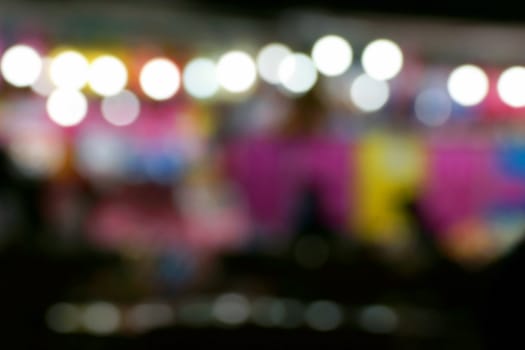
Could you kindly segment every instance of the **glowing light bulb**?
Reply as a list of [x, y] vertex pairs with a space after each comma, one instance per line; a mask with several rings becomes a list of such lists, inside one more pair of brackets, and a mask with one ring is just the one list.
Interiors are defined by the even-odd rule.
[[371, 77], [377, 80], [389, 80], [396, 76], [401, 70], [403, 63], [403, 55], [401, 50], [395, 42], [387, 39], [377, 39], [367, 45], [364, 50], [362, 56], [361, 61], [364, 71]]
[[102, 96], [108, 96], [115, 95], [122, 91], [126, 85], [128, 80], [128, 75], [127, 70], [123, 62], [114, 56], [105, 55], [97, 58], [91, 63], [89, 74], [89, 85], [94, 92]]
[[514, 66], [507, 69], [501, 74], [498, 80], [497, 86], [497, 90], [502, 101], [509, 106], [517, 108], [525, 106], [525, 67]]
[[454, 69], [450, 75], [447, 83], [448, 91], [453, 100], [459, 104], [465, 106], [473, 106], [480, 103], [487, 95], [489, 87], [489, 82], [486, 75], [482, 69], [474, 65], [466, 64], [468, 65], [463, 65]]
[[388, 100], [390, 92], [389, 86], [385, 81], [373, 79], [366, 74], [362, 74], [355, 79], [351, 85], [350, 94], [351, 99], [354, 105], [364, 112], [374, 112], [382, 108]]
[[56, 87], [60, 88], [73, 89], [78, 90], [82, 89], [87, 82], [88, 78], [89, 64], [86, 58], [80, 53], [72, 50], [68, 50], [61, 53], [52, 59], [50, 70], [50, 76], [51, 80]]
[[80, 92], [76, 90], [60, 89], [56, 89], [48, 98], [46, 107], [50, 119], [60, 126], [65, 126], [65, 127], [77, 125], [84, 119], [87, 113], [88, 106], [86, 97]]
[[329, 35], [321, 38], [314, 44], [311, 55], [318, 71], [327, 76], [336, 76], [342, 74], [350, 67], [353, 56], [353, 52], [351, 46], [344, 38], [334, 35]]
[[24, 45], [16, 45], [9, 48], [3, 55], [0, 64], [0, 69], [5, 80], [10, 84], [16, 87], [27, 87], [35, 83], [39, 76], [42, 68], [42, 60], [39, 54], [31, 47]]
[[241, 93], [250, 89], [254, 84], [256, 80], [256, 67], [254, 61], [247, 53], [240, 51], [232, 51], [223, 55], [219, 60], [217, 66], [217, 79], [220, 85], [229, 92], [236, 93]]
[[151, 98], [155, 100], [165, 100], [174, 96], [179, 89], [181, 79], [179, 69], [171, 60], [164, 58], [154, 58], [145, 64], [141, 71], [139, 80], [144, 93]]

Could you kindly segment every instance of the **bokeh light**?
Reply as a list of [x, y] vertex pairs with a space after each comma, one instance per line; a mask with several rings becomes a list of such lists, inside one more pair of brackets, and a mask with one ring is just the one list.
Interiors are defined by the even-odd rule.
[[88, 103], [86, 97], [80, 92], [76, 90], [58, 89], [51, 93], [47, 100], [46, 108], [50, 119], [59, 125], [65, 127], [77, 125], [85, 118], [88, 108]]
[[305, 315], [305, 319], [308, 325], [312, 328], [319, 331], [330, 331], [335, 329], [339, 327], [343, 320], [343, 313], [340, 307], [335, 303], [330, 301], [322, 300], [314, 302], [308, 306]]
[[111, 124], [118, 126], [124, 126], [133, 123], [138, 117], [140, 113], [140, 101], [132, 91], [124, 90], [116, 95], [105, 97], [101, 102], [101, 111], [104, 118]]
[[82, 315], [79, 307], [69, 303], [58, 303], [53, 305], [47, 310], [45, 318], [47, 326], [52, 330], [59, 333], [68, 333], [76, 331], [80, 328]]
[[125, 88], [128, 79], [128, 75], [126, 67], [122, 61], [116, 57], [109, 55], [104, 55], [97, 58], [91, 63], [89, 73], [89, 85], [94, 92], [102, 96], [107, 96], [116, 95]]
[[497, 83], [497, 91], [502, 101], [508, 105], [516, 108], [525, 106], [525, 67], [517, 66], [506, 69], [500, 76]]
[[230, 294], [225, 294], [218, 297], [213, 306], [213, 314], [217, 320], [225, 324], [230, 325], [239, 325], [247, 320], [250, 315], [250, 305], [248, 301], [244, 296], [238, 294], [232, 293], [228, 293]]
[[363, 112], [374, 112], [379, 110], [387, 103], [390, 93], [389, 85], [386, 81], [378, 80], [372, 78], [366, 74], [360, 74], [352, 83], [350, 89], [350, 97], [353, 104]]
[[386, 39], [377, 39], [368, 44], [363, 51], [361, 59], [362, 66], [365, 72], [371, 77], [377, 80], [388, 80], [393, 78], [401, 71], [403, 64], [403, 54], [399, 46], [393, 41]]
[[143, 303], [135, 306], [130, 310], [127, 319], [128, 324], [136, 331], [141, 332], [147, 331], [154, 328], [169, 325], [174, 319], [174, 313], [170, 305], [159, 303]]
[[85, 57], [79, 52], [71, 50], [67, 50], [52, 58], [50, 69], [50, 78], [54, 85], [59, 88], [74, 89], [81, 90], [87, 82], [89, 70], [89, 63]]
[[398, 326], [399, 322], [399, 318], [397, 314], [394, 310], [387, 306], [383, 305], [371, 305], [366, 307], [360, 312], [359, 317], [359, 323], [367, 332], [382, 334], [386, 333], [390, 333], [396, 330]]
[[327, 76], [336, 76], [345, 72], [351, 65], [353, 57], [353, 52], [349, 43], [342, 37], [334, 35], [327, 35], [316, 41], [313, 47], [311, 55], [314, 62], [319, 72]]
[[116, 331], [120, 325], [121, 319], [120, 311], [115, 305], [105, 302], [96, 302], [86, 306], [83, 311], [82, 318], [82, 325], [89, 332], [100, 335], [110, 334]]
[[282, 85], [286, 90], [295, 94], [301, 94], [310, 90], [316, 82], [318, 78], [317, 71], [313, 62], [308, 56], [302, 53], [295, 53], [286, 57], [281, 63], [279, 67], [279, 78]]
[[66, 156], [66, 147], [57, 134], [51, 134], [28, 132], [20, 132], [10, 140], [8, 147], [8, 153], [13, 162], [20, 171], [25, 175], [29, 177], [49, 177], [56, 174], [64, 165]]
[[257, 67], [259, 73], [262, 79], [267, 82], [271, 84], [279, 84], [279, 65], [287, 56], [291, 54], [291, 50], [285, 45], [280, 43], [271, 43], [264, 46], [259, 52], [256, 59]]
[[170, 60], [166, 58], [154, 58], [145, 64], [140, 73], [140, 84], [143, 91], [146, 95], [155, 100], [165, 100], [174, 96], [177, 92], [180, 86], [180, 73], [178, 67]]
[[433, 127], [442, 125], [450, 118], [452, 110], [452, 102], [445, 90], [437, 88], [432, 88], [430, 89], [424, 90], [417, 95], [414, 105], [414, 110], [416, 118], [422, 123], [428, 126]]
[[16, 87], [27, 87], [33, 84], [39, 77], [42, 67], [42, 59], [36, 50], [29, 46], [23, 45], [14, 45], [5, 51], [0, 62], [0, 69], [5, 80], [12, 85]]
[[255, 64], [252, 58], [247, 53], [240, 51], [232, 51], [221, 56], [217, 64], [217, 79], [220, 85], [229, 92], [236, 93], [244, 92], [250, 89], [256, 81], [257, 72]]
[[205, 58], [197, 58], [190, 61], [185, 67], [183, 73], [183, 83], [186, 91], [193, 97], [199, 99], [204, 99], [212, 97], [217, 93], [219, 86], [216, 76], [216, 64], [211, 59]]
[[449, 94], [455, 102], [463, 106], [473, 106], [479, 104], [486, 96], [489, 89], [489, 84], [488, 77], [482, 69], [474, 65], [468, 64], [460, 66], [453, 70], [448, 79], [447, 85]]

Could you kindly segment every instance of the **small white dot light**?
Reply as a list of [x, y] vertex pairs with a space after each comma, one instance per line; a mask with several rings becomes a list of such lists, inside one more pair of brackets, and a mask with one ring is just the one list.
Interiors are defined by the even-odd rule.
[[127, 90], [122, 90], [119, 94], [106, 97], [101, 101], [101, 109], [103, 117], [110, 123], [117, 126], [124, 126], [133, 123], [139, 115], [140, 111], [140, 103], [135, 94]]
[[86, 97], [80, 92], [76, 90], [56, 89], [48, 98], [46, 106], [48, 114], [51, 120], [57, 124], [64, 127], [77, 125], [84, 119], [87, 113], [88, 105]]
[[42, 67], [42, 60], [38, 53], [31, 47], [24, 45], [16, 45], [9, 48], [3, 55], [0, 64], [0, 68], [3, 76], [6, 81], [16, 87], [27, 87], [33, 84], [39, 77]]
[[508, 105], [516, 108], [525, 106], [525, 67], [515, 66], [507, 69], [501, 74], [498, 80], [497, 87], [498, 93], [503, 102]]
[[305, 93], [313, 87], [317, 80], [317, 71], [313, 62], [308, 56], [302, 53], [296, 53], [288, 56], [282, 61], [279, 67], [279, 78], [281, 83], [285, 89], [293, 93], [298, 94]]
[[487, 77], [483, 70], [475, 65], [468, 64], [460, 66], [453, 70], [448, 79], [447, 85], [448, 91], [453, 100], [459, 104], [465, 106], [473, 106], [479, 104], [487, 95], [489, 88], [489, 82]]
[[399, 46], [393, 41], [386, 39], [377, 39], [367, 45], [364, 50], [362, 56], [361, 61], [364, 71], [371, 77], [377, 80], [389, 80], [396, 76], [400, 71], [403, 65], [403, 55]]
[[219, 87], [216, 77], [216, 65], [211, 59], [205, 58], [196, 58], [191, 61], [185, 66], [183, 74], [183, 81], [186, 91], [193, 97], [200, 99], [210, 98], [218, 91]]
[[279, 78], [278, 71], [280, 63], [289, 55], [291, 54], [291, 50], [286, 46], [282, 44], [278, 43], [270, 43], [262, 48], [259, 52], [256, 60], [257, 64], [258, 71], [262, 79], [271, 84], [279, 84]]
[[115, 95], [122, 91], [126, 85], [128, 80], [128, 74], [125, 64], [119, 59], [110, 55], [104, 55], [95, 59], [91, 64], [89, 72], [89, 85], [94, 92], [102, 96], [108, 96]]
[[387, 82], [381, 80], [377, 80], [372, 78], [366, 74], [362, 74], [355, 79], [351, 85], [350, 90], [350, 96], [353, 104], [363, 112], [374, 112], [382, 108], [388, 100], [390, 94], [390, 90]]
[[353, 52], [349, 43], [342, 37], [334, 35], [328, 35], [321, 38], [314, 44], [311, 55], [319, 72], [327, 76], [336, 76], [342, 74], [350, 67], [353, 56]]
[[164, 58], [154, 58], [145, 64], [140, 73], [140, 77], [139, 78], [142, 89], [146, 95], [155, 100], [165, 100], [174, 96], [177, 92], [180, 86], [180, 73], [178, 68], [171, 60]]
[[250, 89], [256, 81], [256, 67], [254, 61], [247, 53], [240, 51], [234, 51], [224, 54], [219, 60], [217, 66], [217, 79], [220, 85], [229, 92], [236, 93], [244, 92]]
[[80, 52], [69, 50], [61, 53], [52, 59], [50, 70], [50, 78], [54, 85], [59, 88], [76, 89], [81, 90], [88, 81], [89, 64], [86, 58]]

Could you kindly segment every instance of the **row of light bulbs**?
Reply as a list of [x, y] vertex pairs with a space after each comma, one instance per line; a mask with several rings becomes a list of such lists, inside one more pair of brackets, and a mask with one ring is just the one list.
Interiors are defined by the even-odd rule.
[[[181, 84], [181, 78], [189, 94], [197, 98], [208, 98], [213, 96], [220, 87], [231, 93], [241, 93], [250, 89], [256, 81], [258, 72], [262, 79], [271, 84], [280, 84], [292, 93], [304, 93], [316, 83], [318, 72], [326, 76], [337, 76], [347, 71], [353, 61], [353, 49], [343, 37], [328, 35], [318, 40], [314, 45], [310, 56], [303, 53], [295, 53], [283, 44], [275, 43], [269, 44], [261, 49], [255, 60], [242, 50], [229, 52], [220, 57], [217, 63], [207, 58], [196, 58], [186, 65], [182, 77], [176, 64], [166, 58], [154, 58], [143, 66], [140, 73], [140, 85], [145, 94], [155, 100], [165, 100], [171, 98], [178, 90]], [[82, 90], [87, 83], [92, 91], [101, 96], [112, 96], [123, 90], [127, 84], [128, 74], [125, 64], [115, 56], [105, 55], [96, 58], [90, 63], [81, 53], [71, 50], [62, 52], [51, 59], [42, 59], [36, 50], [26, 45], [15, 45], [7, 50], [2, 57], [1, 70], [6, 81], [17, 87], [32, 87], [37, 93], [48, 94], [50, 87]], [[369, 44], [364, 50], [362, 60], [364, 70], [371, 77], [378, 80], [389, 80], [401, 70], [403, 59], [402, 53], [398, 46], [390, 40], [380, 39]]]
[[[183, 86], [188, 94], [197, 99], [207, 99], [215, 97], [221, 88], [231, 94], [241, 94], [250, 90], [255, 84], [258, 76], [267, 83], [277, 86], [292, 95], [299, 95], [311, 89], [317, 81], [319, 74], [329, 77], [339, 76], [347, 72], [352, 64], [354, 54], [351, 44], [340, 36], [326, 35], [315, 42], [309, 55], [291, 50], [284, 44], [272, 43], [263, 47], [254, 59], [248, 53], [238, 50], [225, 53], [216, 61], [206, 57], [198, 57], [188, 62], [181, 72], [173, 61], [165, 57], [156, 57], [147, 62], [140, 70], [139, 83], [143, 93], [151, 99], [161, 101], [171, 99]], [[135, 94], [125, 88], [128, 84], [128, 71], [126, 65], [117, 57], [110, 55], [101, 55], [90, 62], [79, 52], [72, 50], [64, 51], [51, 58], [41, 57], [39, 53], [30, 46], [19, 44], [6, 49], [1, 59], [0, 69], [5, 81], [16, 87], [31, 87], [36, 94], [48, 96], [47, 109], [50, 118], [60, 125], [67, 126], [78, 124], [87, 114], [87, 100], [81, 90], [88, 86], [91, 91], [104, 98], [105, 110], [116, 110], [117, 117], [106, 117], [114, 125], [126, 125], [134, 121], [139, 114], [140, 104]], [[397, 76], [403, 66], [403, 53], [396, 43], [387, 39], [378, 39], [369, 43], [362, 52], [360, 63], [364, 73], [356, 78], [350, 86], [349, 96], [355, 106], [363, 112], [374, 112], [383, 107], [389, 99], [390, 91], [387, 81]], [[488, 93], [489, 81], [484, 71], [478, 66], [467, 64], [454, 69], [448, 78], [447, 87], [449, 97], [458, 104], [465, 106], [473, 106], [480, 103]], [[511, 67], [502, 73], [498, 81], [498, 92], [503, 102], [513, 107], [525, 107], [525, 85], [525, 67]]]

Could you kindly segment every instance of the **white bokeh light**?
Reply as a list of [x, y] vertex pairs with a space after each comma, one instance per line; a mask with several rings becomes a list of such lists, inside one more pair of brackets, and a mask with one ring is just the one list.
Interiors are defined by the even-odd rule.
[[52, 59], [50, 67], [50, 78], [54, 85], [59, 88], [74, 89], [81, 90], [88, 81], [89, 63], [85, 57], [80, 52], [69, 50], [61, 53]]
[[390, 93], [388, 83], [382, 80], [377, 80], [372, 78], [366, 74], [362, 74], [353, 81], [350, 88], [350, 97], [353, 104], [363, 112], [374, 112], [382, 108], [388, 100]]
[[388, 80], [393, 78], [401, 71], [403, 64], [403, 54], [399, 46], [393, 41], [386, 39], [377, 39], [368, 44], [365, 48], [361, 57], [361, 61], [364, 71], [371, 77], [377, 80]]
[[525, 106], [525, 67], [517, 66], [506, 69], [500, 76], [497, 85], [497, 91], [502, 101], [509, 106], [517, 108]]
[[120, 325], [121, 319], [120, 313], [117, 307], [112, 304], [104, 302], [98, 302], [85, 306], [82, 316], [82, 323], [85, 329], [90, 332], [96, 334], [108, 334], [116, 331]]
[[48, 96], [55, 88], [52, 82], [50, 77], [50, 73], [51, 59], [46, 57], [42, 59], [42, 68], [39, 75], [37, 79], [31, 86], [32, 91], [41, 96]]
[[278, 43], [270, 43], [263, 47], [259, 52], [256, 60], [258, 72], [263, 80], [271, 84], [279, 84], [279, 78], [278, 71], [280, 63], [289, 55], [291, 54], [291, 50], [286, 46], [282, 44]]
[[126, 67], [122, 61], [116, 57], [109, 55], [104, 55], [97, 58], [91, 63], [89, 73], [89, 85], [94, 92], [102, 96], [107, 96], [116, 95], [125, 88], [128, 80], [128, 73]]
[[465, 106], [473, 106], [479, 104], [486, 96], [489, 89], [489, 84], [488, 77], [482, 69], [474, 65], [469, 64], [460, 66], [453, 70], [448, 79], [447, 85], [448, 91], [453, 100], [459, 104]]
[[311, 56], [319, 72], [327, 76], [336, 76], [345, 72], [351, 65], [353, 57], [353, 52], [349, 43], [342, 37], [334, 35], [328, 35], [317, 40], [313, 47]]
[[76, 90], [58, 89], [54, 90], [48, 98], [46, 106], [48, 114], [51, 120], [57, 124], [64, 127], [77, 125], [84, 119], [87, 113], [88, 105], [86, 97], [80, 92]]
[[139, 115], [140, 111], [140, 101], [133, 92], [126, 90], [122, 90], [119, 94], [106, 97], [101, 101], [101, 109], [103, 117], [110, 123], [117, 126], [124, 126], [133, 123]]
[[178, 67], [170, 60], [166, 58], [154, 58], [145, 64], [140, 73], [140, 84], [142, 89], [146, 95], [155, 100], [165, 100], [174, 96], [179, 89], [181, 81], [180, 73]]
[[183, 73], [183, 83], [186, 91], [193, 97], [200, 99], [204, 99], [209, 98], [216, 94], [219, 88], [218, 82], [216, 78], [216, 65], [211, 59], [205, 58], [196, 58], [189, 62], [185, 67]]
[[434, 88], [430, 88], [419, 93], [415, 100], [414, 107], [414, 111], [417, 119], [424, 124], [431, 127], [443, 125], [450, 117], [452, 110], [452, 102], [444, 89]]
[[0, 64], [0, 69], [5, 80], [12, 85], [16, 87], [27, 87], [33, 84], [39, 77], [42, 67], [42, 60], [39, 54], [31, 47], [24, 45], [15, 45], [6, 50], [3, 55]]
[[313, 87], [317, 80], [317, 71], [313, 62], [308, 56], [302, 53], [296, 53], [288, 56], [282, 61], [279, 67], [279, 78], [281, 83], [285, 89], [295, 94], [305, 93]]
[[217, 66], [217, 79], [220, 85], [226, 90], [233, 93], [240, 93], [248, 90], [255, 84], [257, 73], [255, 64], [252, 58], [247, 53], [240, 51], [233, 51], [225, 54], [219, 59]]

